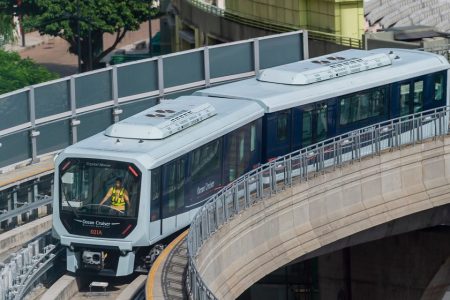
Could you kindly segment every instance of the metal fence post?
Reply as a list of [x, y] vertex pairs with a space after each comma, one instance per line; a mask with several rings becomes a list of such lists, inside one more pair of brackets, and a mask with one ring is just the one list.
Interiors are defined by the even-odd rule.
[[159, 96], [159, 100], [162, 100], [164, 97], [164, 75], [163, 62], [163, 58], [160, 56], [157, 61], [158, 82]]
[[[39, 200], [39, 184], [38, 186], [39, 180], [35, 182], [34, 181], [33, 188], [33, 195], [32, 202], [35, 202]], [[33, 213], [33, 217], [37, 218], [39, 217], [39, 213], [42, 208], [37, 208], [31, 213]]]
[[119, 99], [118, 88], [118, 80], [117, 67], [115, 64], [112, 68], [112, 78], [111, 76], [112, 82], [112, 94], [114, 103], [113, 112], [113, 121], [114, 123], [119, 122], [120, 118], [120, 114], [122, 114], [123, 110], [119, 108], [119, 104], [118, 97]]
[[253, 49], [254, 67], [255, 75], [258, 75], [260, 68], [260, 53], [259, 42], [259, 38], [258, 40], [257, 38], [253, 40]]
[[[33, 188], [29, 186], [27, 188], [27, 201], [23, 205], [31, 204], [33, 201]], [[31, 211], [29, 211], [23, 214], [22, 213], [21, 219], [22, 217], [22, 221], [27, 221], [35, 216], [34, 215], [35, 210]]]
[[208, 87], [210, 86], [210, 63], [209, 54], [209, 50], [208, 46], [204, 46], [206, 47], [203, 47], [204, 61], [203, 59], [204, 65], [204, 72], [205, 82], [205, 86]]
[[75, 144], [78, 140], [78, 134], [77, 127], [80, 123], [80, 121], [76, 119], [77, 115], [76, 110], [76, 96], [75, 77], [71, 75], [70, 80], [70, 98], [71, 118], [72, 118], [70, 124], [71, 126], [72, 144]]
[[238, 185], [235, 185], [233, 188], [234, 190], [232, 194], [234, 205], [234, 214], [238, 214], [240, 212], [239, 197], [238, 193], [239, 189], [238, 190]]
[[34, 87], [30, 85], [29, 92], [29, 117], [31, 125], [30, 137], [31, 141], [31, 145], [32, 163], [36, 163], [40, 161], [37, 157], [37, 137], [38, 137], [40, 133], [36, 128], [35, 97]]
[[308, 31], [304, 30], [303, 29], [302, 35], [302, 39], [303, 55], [302, 59], [304, 60], [309, 59], [309, 49], [308, 44], [309, 46], [308, 35]]
[[[18, 189], [14, 188], [12, 196], [12, 209], [16, 209], [18, 205], [18, 199], [17, 190]], [[12, 218], [11, 222], [13, 226], [17, 224], [18, 224], [18, 216], [16, 216]], [[10, 210], [9, 208], [8, 210]]]

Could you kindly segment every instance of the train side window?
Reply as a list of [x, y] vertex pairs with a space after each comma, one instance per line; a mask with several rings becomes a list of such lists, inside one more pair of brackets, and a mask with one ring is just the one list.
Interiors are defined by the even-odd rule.
[[310, 145], [312, 142], [312, 112], [311, 110], [309, 111], [303, 111], [302, 118], [302, 146], [304, 147]]
[[434, 101], [440, 101], [444, 99], [444, 75], [442, 74], [436, 74], [434, 78]]
[[250, 151], [253, 152], [254, 152], [256, 148], [256, 126], [257, 125], [253, 124], [251, 126], [251, 134]]
[[245, 132], [243, 131], [241, 131], [239, 135], [239, 163], [240, 161], [241, 163], [245, 156]]
[[165, 196], [164, 207], [163, 205], [164, 213], [164, 217], [172, 215], [185, 206], [184, 197], [185, 175], [185, 158], [180, 158], [164, 166], [165, 170], [165, 175], [164, 177], [165, 183], [163, 192]]
[[423, 80], [419, 80], [419, 81], [414, 82], [414, 90], [413, 107], [413, 111], [414, 113], [419, 112], [423, 110], [423, 98], [424, 86], [424, 82]]
[[370, 118], [382, 115], [384, 111], [385, 87], [381, 87], [349, 96], [341, 98], [340, 103], [340, 125], [347, 125], [356, 122], [364, 120]]
[[161, 175], [160, 168], [158, 168], [151, 171], [151, 202], [150, 221], [156, 221], [160, 219], [160, 203], [161, 181]]
[[327, 105], [321, 105], [317, 110], [317, 132], [316, 130], [317, 137], [317, 141], [319, 141], [325, 139], [327, 135]]
[[400, 114], [401, 116], [408, 115], [410, 112], [410, 104], [409, 106], [410, 100], [410, 84], [408, 83], [404, 84], [401, 84], [400, 87]]
[[281, 113], [278, 115], [277, 122], [277, 135], [278, 141], [284, 141], [287, 139], [288, 135], [288, 114], [286, 113]]
[[222, 148], [222, 144], [220, 138], [191, 152], [190, 157], [190, 172], [191, 180], [195, 182], [202, 180], [218, 170], [221, 166]]

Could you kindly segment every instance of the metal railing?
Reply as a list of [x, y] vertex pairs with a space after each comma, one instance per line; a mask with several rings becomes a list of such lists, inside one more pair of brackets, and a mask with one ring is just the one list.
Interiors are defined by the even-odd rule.
[[[194, 90], [253, 76], [263, 67], [289, 63], [303, 59], [308, 45], [303, 45], [303, 31], [297, 31], [286, 34], [270, 36], [231, 43], [204, 47], [191, 50], [118, 65], [35, 85], [0, 96], [0, 170], [18, 163], [38, 161], [40, 156], [52, 153], [104, 129], [111, 124], [155, 104], [164, 97], [177, 96], [183, 93], [190, 93]], [[281, 51], [287, 45], [278, 43], [279, 37], [285, 41], [289, 35], [289, 48], [299, 55], [293, 56], [285, 56], [274, 61], [272, 51]]]
[[11, 254], [8, 262], [0, 267], [0, 300], [18, 300], [23, 299], [31, 290], [52, 267], [57, 256], [63, 252], [57, 243], [53, 245], [50, 230], [29, 243], [20, 250], [15, 253]]
[[[260, 17], [240, 12], [223, 9], [208, 3], [202, 0], [187, 0], [188, 3], [208, 13], [223, 17], [231, 21], [241, 24], [264, 29], [267, 30], [280, 33], [299, 30], [301, 26], [295, 26], [294, 24], [284, 23], [274, 20]], [[328, 42], [352, 48], [362, 49], [363, 46], [362, 39], [343, 36], [317, 30], [312, 30], [308, 29], [309, 37], [310, 39]]]
[[[51, 205], [52, 203], [53, 176], [53, 171], [49, 171], [42, 174], [34, 176], [23, 181], [8, 185], [4, 188], [0, 186], [0, 224], [3, 229], [10, 229], [20, 224], [52, 213]], [[38, 209], [42, 207], [46, 209]]]
[[420, 48], [417, 50], [424, 51], [434, 53], [445, 57], [448, 60], [450, 60], [450, 45], [445, 45], [447, 46], [430, 47], [424, 48]]
[[223, 17], [225, 14], [225, 10], [215, 5], [210, 4], [202, 0], [188, 0], [188, 2], [192, 5], [197, 7], [207, 12], [208, 13]]
[[398, 149], [406, 145], [413, 145], [431, 138], [441, 137], [449, 133], [448, 124], [450, 107], [443, 107], [387, 121], [338, 136], [321, 142], [286, 155], [263, 165], [242, 176], [214, 195], [202, 206], [193, 218], [187, 239], [188, 245], [188, 270], [186, 284], [190, 299], [217, 299], [200, 276], [196, 264], [196, 257], [203, 244], [218, 230], [235, 216], [253, 205], [295, 184], [307, 181], [312, 177], [324, 174], [325, 170], [338, 168], [367, 157], [379, 155], [384, 151]]
[[312, 30], [308, 30], [309, 36], [310, 39], [314, 40], [330, 42], [335, 44], [344, 46], [352, 48], [361, 49], [363, 48], [363, 44], [362, 39], [359, 39], [348, 37], [338, 35], [325, 32], [318, 31]]

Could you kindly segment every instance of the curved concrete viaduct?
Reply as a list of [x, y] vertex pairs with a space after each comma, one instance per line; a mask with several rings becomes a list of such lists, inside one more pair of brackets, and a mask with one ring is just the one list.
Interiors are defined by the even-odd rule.
[[196, 259], [199, 273], [212, 292], [220, 299], [234, 299], [261, 278], [282, 266], [307, 255], [314, 251], [350, 236], [409, 215], [450, 203], [450, 137], [433, 140], [370, 158], [327, 172], [308, 181], [300, 183], [250, 207], [224, 225], [206, 241], [200, 250]]

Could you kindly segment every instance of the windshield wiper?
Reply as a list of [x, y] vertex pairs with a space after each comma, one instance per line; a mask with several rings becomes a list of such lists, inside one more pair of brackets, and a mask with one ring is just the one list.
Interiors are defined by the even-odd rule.
[[64, 190], [62, 189], [61, 189], [64, 195], [65, 201], [71, 209], [73, 213], [74, 213], [77, 218], [79, 218], [79, 217], [78, 213], [77, 213], [75, 208], [71, 205], [69, 200], [67, 200], [68, 198]]

